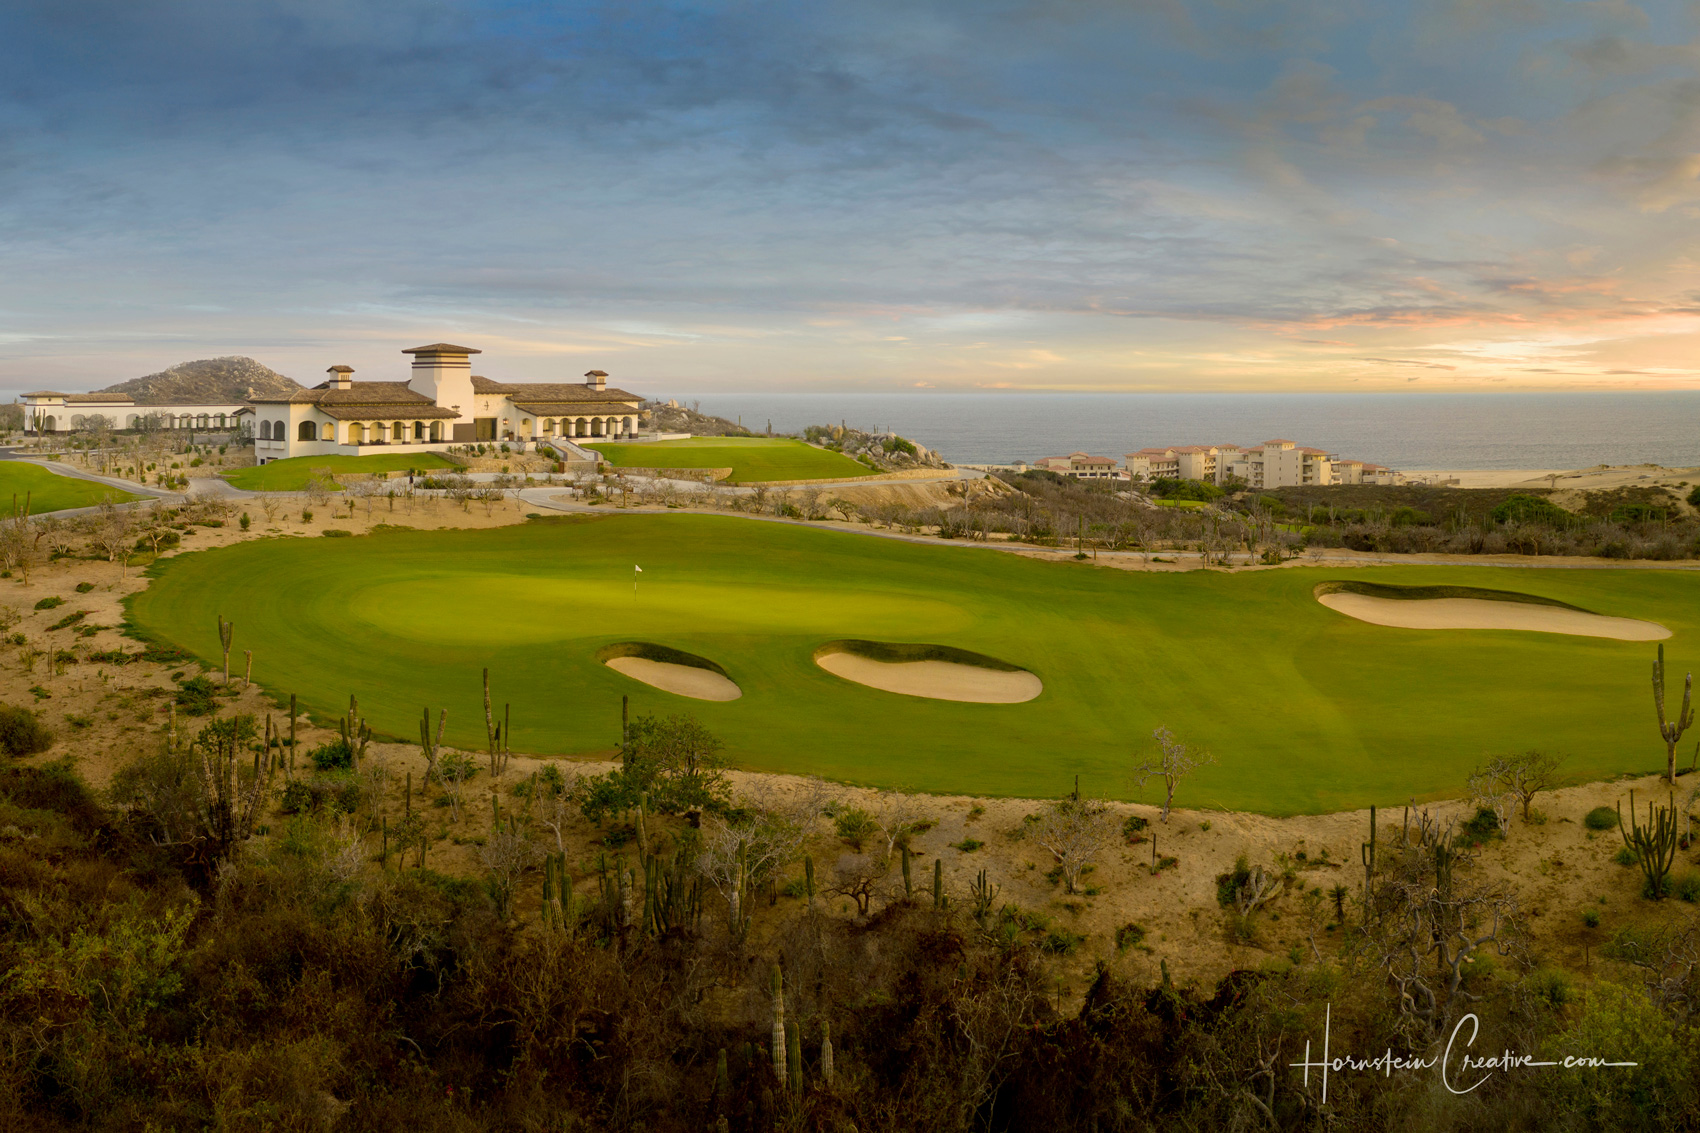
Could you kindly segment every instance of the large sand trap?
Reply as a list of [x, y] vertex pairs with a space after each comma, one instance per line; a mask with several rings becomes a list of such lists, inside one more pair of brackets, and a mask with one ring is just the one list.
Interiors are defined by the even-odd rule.
[[1602, 615], [1563, 607], [1521, 602], [1463, 598], [1393, 599], [1341, 591], [1317, 596], [1320, 603], [1346, 615], [1373, 624], [1402, 628], [1439, 629], [1511, 629], [1610, 638], [1629, 641], [1659, 640], [1670, 637], [1672, 632], [1657, 623]]
[[635, 656], [618, 656], [603, 662], [609, 667], [636, 680], [678, 695], [709, 701], [732, 701], [741, 697], [741, 689], [731, 679], [709, 669], [652, 660]]
[[815, 662], [827, 671], [846, 680], [894, 693], [928, 698], [978, 703], [1021, 703], [1037, 697], [1044, 687], [1037, 675], [1021, 670], [1004, 671], [945, 661], [931, 660], [885, 663], [843, 651], [821, 654]]

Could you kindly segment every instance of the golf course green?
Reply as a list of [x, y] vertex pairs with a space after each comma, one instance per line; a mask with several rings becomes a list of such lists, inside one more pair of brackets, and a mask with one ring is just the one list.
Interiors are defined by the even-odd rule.
[[[1526, 631], [1393, 629], [1360, 621], [1319, 605], [1313, 589], [1331, 579], [1515, 590], [1610, 616], [1651, 619], [1674, 631], [1664, 650], [1677, 675], [1700, 664], [1700, 573], [1420, 566], [1144, 573], [1038, 560], [967, 545], [931, 545], [733, 517], [653, 514], [565, 517], [483, 531], [385, 531], [350, 539], [267, 539], [166, 559], [128, 608], [133, 631], [218, 661], [217, 617], [235, 621], [234, 651], [253, 650], [255, 678], [284, 701], [292, 691], [327, 721], [356, 694], [378, 732], [413, 739], [422, 707], [449, 708], [449, 742], [478, 747], [485, 740], [479, 670], [489, 665], [496, 703], [513, 703], [513, 748], [538, 754], [608, 753], [617, 738], [621, 694], [630, 695], [634, 712], [692, 713], [724, 739], [735, 765], [924, 791], [1047, 797], [1081, 789], [1116, 798], [1159, 800], [1160, 782], [1135, 789], [1129, 777], [1159, 725], [1216, 756], [1179, 790], [1178, 803], [1290, 815], [1460, 795], [1469, 772], [1484, 756], [1538, 748], [1565, 754], [1564, 775], [1578, 781], [1663, 767], [1648, 687], [1653, 644]], [[822, 645], [843, 640], [931, 645], [975, 653], [1036, 674], [1044, 691], [1025, 703], [961, 703], [886, 692], [834, 676], [812, 662]], [[621, 675], [599, 661], [600, 649], [642, 641], [713, 662], [743, 693], [726, 703], [686, 699]]]
[[790, 438], [744, 437], [704, 437], [691, 439], [630, 444], [592, 442], [581, 447], [596, 449], [614, 467], [699, 469], [732, 468], [728, 483], [845, 478], [871, 475], [877, 471], [835, 451], [818, 448]]
[[134, 501], [143, 497], [97, 482], [58, 474], [35, 464], [18, 461], [0, 461], [0, 510], [13, 515], [14, 497], [17, 510], [22, 511], [27, 501], [29, 514], [38, 514], [67, 509], [94, 506], [103, 502], [123, 503]]
[[375, 454], [362, 456], [330, 455], [288, 458], [238, 469], [223, 475], [236, 488], [254, 491], [302, 491], [316, 471], [328, 469], [333, 474], [375, 474], [410, 470], [431, 471], [460, 468], [460, 466], [434, 453]]

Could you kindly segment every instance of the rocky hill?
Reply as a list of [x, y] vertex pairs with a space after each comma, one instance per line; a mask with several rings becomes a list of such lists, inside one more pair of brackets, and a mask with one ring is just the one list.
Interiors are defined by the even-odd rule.
[[302, 389], [300, 384], [248, 357], [227, 356], [186, 362], [162, 371], [106, 387], [96, 392], [129, 394], [137, 404], [213, 404], [247, 400], [255, 396], [281, 396]]
[[737, 436], [752, 435], [749, 430], [726, 418], [704, 414], [693, 407], [682, 406], [675, 400], [646, 402], [644, 407], [651, 416], [644, 424], [665, 433], [688, 433], [694, 436]]

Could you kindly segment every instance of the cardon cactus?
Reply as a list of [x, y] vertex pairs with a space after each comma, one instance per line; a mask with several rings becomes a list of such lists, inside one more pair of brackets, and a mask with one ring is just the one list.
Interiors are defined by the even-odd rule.
[[776, 963], [771, 968], [770, 987], [772, 999], [771, 1058], [777, 1081], [783, 1086], [787, 1079], [787, 1044], [785, 1026], [783, 979], [780, 966]]
[[803, 1072], [800, 1027], [794, 1022], [786, 1025], [788, 1062], [788, 1086], [793, 1094], [801, 1094], [803, 1087]]
[[834, 1082], [835, 1067], [834, 1062], [834, 1051], [831, 1039], [830, 1020], [823, 1019], [820, 1064], [820, 1072], [823, 1082], [830, 1088]]
[[900, 846], [901, 854], [901, 870], [904, 889], [905, 899], [912, 897], [911, 854], [907, 845]]
[[933, 883], [933, 906], [935, 910], [944, 908], [944, 901], [942, 870], [942, 859], [935, 859]]

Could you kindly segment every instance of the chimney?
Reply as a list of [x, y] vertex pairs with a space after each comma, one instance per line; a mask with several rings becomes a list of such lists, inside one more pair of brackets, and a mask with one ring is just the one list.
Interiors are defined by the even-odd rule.
[[592, 390], [601, 391], [606, 390], [606, 380], [608, 375], [604, 372], [599, 370], [593, 370], [585, 374], [586, 386]]
[[331, 375], [328, 382], [329, 388], [344, 390], [351, 388], [353, 368], [345, 365], [336, 365], [328, 368], [327, 373]]

